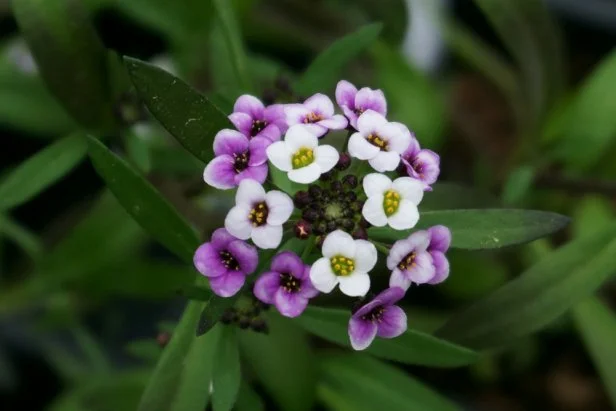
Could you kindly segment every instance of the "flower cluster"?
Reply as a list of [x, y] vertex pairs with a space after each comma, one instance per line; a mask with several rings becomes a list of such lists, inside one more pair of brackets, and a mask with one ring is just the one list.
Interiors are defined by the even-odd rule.
[[[426, 191], [430, 191], [439, 174], [439, 155], [421, 147], [413, 133], [403, 124], [387, 120], [387, 103], [383, 92], [365, 87], [360, 89], [346, 81], [339, 81], [334, 97], [343, 114], [336, 114], [333, 102], [325, 94], [316, 94], [299, 103], [265, 105], [256, 97], [245, 95], [238, 99], [229, 118], [237, 130], [223, 129], [216, 135], [213, 145], [215, 156], [204, 169], [205, 183], [222, 190], [235, 189], [235, 205], [226, 216], [223, 227], [213, 233], [210, 240], [195, 251], [194, 262], [196, 269], [208, 278], [212, 291], [222, 297], [230, 297], [248, 287], [261, 305], [272, 305], [285, 317], [298, 317], [319, 293], [332, 293], [337, 287], [342, 294], [359, 299], [361, 305], [350, 314], [348, 330], [352, 347], [358, 350], [366, 349], [375, 337], [393, 338], [405, 332], [407, 325], [406, 313], [395, 303], [401, 300], [412, 284], [438, 284], [449, 276], [449, 264], [445, 254], [451, 242], [450, 230], [443, 226], [411, 231], [420, 219], [419, 205]], [[386, 264], [380, 271], [389, 270], [389, 287], [370, 299], [371, 279], [377, 271], [378, 251], [386, 253]], [[261, 318], [251, 319], [254, 313], [232, 308], [223, 316], [226, 323], [234, 322], [260, 330], [265, 329]], [[392, 245], [371, 240], [372, 226], [391, 230], [391, 238], [399, 238]], [[270, 261], [259, 261], [259, 249], [274, 250]], [[303, 240], [300, 250], [287, 241], [293, 234]], [[246, 287], [247, 277], [256, 272], [259, 276]]]

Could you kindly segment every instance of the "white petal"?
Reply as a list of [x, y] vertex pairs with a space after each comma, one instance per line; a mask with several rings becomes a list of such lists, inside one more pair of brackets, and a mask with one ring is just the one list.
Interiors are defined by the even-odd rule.
[[377, 262], [377, 252], [376, 248], [373, 244], [368, 241], [364, 240], [356, 240], [355, 243], [356, 244], [355, 263], [356, 270], [363, 272], [368, 272], [373, 269]]
[[356, 249], [355, 241], [350, 234], [340, 230], [336, 230], [328, 234], [323, 243], [322, 250], [323, 256], [329, 258], [339, 255], [341, 255], [351, 259], [355, 255]]
[[399, 193], [402, 199], [408, 200], [418, 206], [423, 197], [424, 193], [424, 185], [421, 181], [408, 177], [402, 177], [395, 179], [392, 185], [392, 188]]
[[382, 172], [391, 171], [395, 170], [398, 166], [400, 161], [400, 155], [395, 152], [390, 152], [380, 151], [375, 157], [369, 160], [370, 165], [377, 171]]
[[250, 207], [246, 205], [237, 205], [229, 211], [225, 219], [225, 227], [230, 234], [239, 239], [246, 240], [250, 237], [253, 227], [248, 217], [250, 211]]
[[355, 271], [354, 273], [348, 276], [339, 276], [338, 279], [341, 292], [349, 296], [356, 297], [363, 296], [369, 291], [370, 287], [370, 278], [368, 274], [364, 272]]
[[[393, 128], [390, 129], [392, 133], [388, 137], [388, 146], [390, 151], [396, 152], [400, 154], [404, 153], [408, 148], [413, 138], [412, 134], [408, 130], [405, 126], [399, 123], [390, 123], [393, 127], [397, 128], [398, 133], [395, 133]], [[390, 132], [388, 129], [388, 133]]]
[[393, 215], [389, 216], [388, 221], [389, 226], [397, 230], [404, 230], [412, 228], [416, 225], [419, 219], [419, 213], [416, 205], [408, 200], [402, 200], [397, 211]]
[[319, 121], [318, 124], [332, 130], [340, 130], [346, 128], [348, 124], [348, 120], [345, 116], [337, 114], [330, 118]]
[[392, 187], [392, 181], [386, 175], [378, 173], [372, 173], [365, 176], [363, 180], [363, 185], [364, 191], [369, 198], [375, 195], [382, 195], [388, 190]]
[[375, 131], [379, 127], [387, 123], [386, 118], [382, 115], [372, 110], [368, 110], [359, 116], [357, 123], [358, 130], [364, 134], [367, 135]]
[[304, 125], [298, 124], [290, 127], [285, 135], [284, 141], [289, 151], [293, 154], [301, 148], [308, 148], [312, 149], [318, 146], [318, 137], [314, 134], [309, 131]]
[[272, 249], [277, 248], [280, 244], [282, 239], [283, 231], [282, 225], [274, 225], [266, 224], [259, 227], [252, 228], [251, 238], [255, 245], [260, 248], [265, 249]]
[[289, 150], [286, 145], [284, 141], [279, 141], [270, 145], [266, 150], [267, 156], [270, 162], [277, 168], [281, 170], [286, 172], [292, 169], [291, 158], [292, 154]]
[[315, 161], [309, 165], [304, 167], [292, 170], [288, 172], [288, 177], [291, 181], [303, 184], [307, 184], [311, 183], [315, 181], [319, 178], [321, 174], [321, 170], [319, 166]]
[[294, 209], [294, 205], [292, 199], [286, 194], [280, 191], [273, 190], [275, 191], [269, 191], [265, 196], [265, 200], [268, 210], [267, 224], [276, 225], [281, 225], [289, 219]]
[[319, 291], [325, 293], [330, 293], [338, 282], [338, 278], [331, 269], [331, 264], [329, 258], [320, 258], [311, 266], [310, 273], [310, 279], [314, 287]]
[[256, 203], [263, 201], [265, 198], [265, 191], [260, 183], [254, 180], [250, 179], [245, 179], [240, 182], [236, 195], [236, 204], [238, 205], [242, 204], [247, 206], [251, 208]]
[[319, 165], [322, 174], [323, 173], [330, 171], [337, 163], [339, 159], [339, 154], [337, 150], [332, 146], [328, 145], [324, 145], [315, 148], [314, 153], [315, 162]]
[[384, 197], [381, 195], [374, 195], [376, 196], [369, 197], [365, 203], [362, 209], [362, 215], [368, 222], [374, 226], [378, 227], [382, 227], [386, 225], [388, 220], [383, 208], [383, 203]]
[[357, 132], [350, 137], [348, 145], [348, 150], [350, 155], [361, 160], [368, 160], [374, 157], [379, 154], [380, 150], [379, 148], [371, 144], [365, 139], [361, 133]]

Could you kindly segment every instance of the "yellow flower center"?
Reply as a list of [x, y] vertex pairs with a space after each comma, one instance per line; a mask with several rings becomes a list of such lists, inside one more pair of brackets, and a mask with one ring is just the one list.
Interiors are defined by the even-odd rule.
[[376, 134], [371, 134], [366, 138], [368, 142], [377, 147], [382, 151], [387, 151], [388, 149], [388, 145], [387, 141], [383, 139], [379, 136]]
[[330, 259], [331, 267], [335, 275], [340, 276], [345, 276], [349, 275], [353, 272], [355, 268], [355, 264], [354, 260], [340, 255], [336, 255]]
[[269, 213], [269, 210], [265, 202], [261, 202], [254, 205], [250, 212], [248, 217], [253, 226], [256, 227], [261, 226], [265, 224]]
[[416, 253], [413, 251], [404, 257], [397, 266], [400, 270], [405, 270], [412, 267], [416, 266], [416, 262], [415, 261], [416, 257]]
[[312, 149], [305, 147], [301, 147], [292, 157], [292, 165], [293, 169], [297, 169], [308, 166], [314, 162], [314, 154]]
[[394, 214], [398, 210], [400, 203], [400, 197], [399, 193], [393, 190], [389, 190], [385, 192], [383, 203], [383, 208], [385, 213], [388, 217]]

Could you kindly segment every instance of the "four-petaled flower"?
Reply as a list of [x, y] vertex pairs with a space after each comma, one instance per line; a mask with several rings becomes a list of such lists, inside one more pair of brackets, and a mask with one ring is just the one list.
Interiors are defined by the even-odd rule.
[[243, 179], [253, 179], [263, 184], [268, 174], [266, 150], [272, 141], [262, 137], [255, 137], [250, 140], [240, 132], [228, 129], [223, 129], [216, 135], [213, 143], [215, 158], [209, 162], [204, 171], [203, 179], [206, 183], [218, 189], [228, 189], [236, 187]]
[[225, 227], [231, 234], [240, 239], [245, 240], [251, 238], [256, 246], [265, 249], [277, 248], [281, 241], [283, 230], [282, 225], [289, 219], [294, 207], [292, 199], [285, 193], [273, 190], [266, 193], [262, 186], [256, 181], [247, 179], [240, 183], [235, 197], [236, 204], [228, 213], [225, 220]]
[[258, 262], [258, 254], [255, 247], [233, 236], [225, 228], [218, 228], [212, 235], [210, 241], [203, 244], [196, 250], [193, 261], [196, 268], [201, 274], [209, 278], [210, 285], [215, 294], [224, 297], [230, 297], [237, 293], [245, 283], [246, 276], [254, 272]]
[[364, 296], [370, 288], [370, 278], [368, 273], [375, 265], [377, 261], [377, 251], [373, 244], [365, 240], [354, 240], [350, 234], [340, 230], [336, 230], [327, 235], [322, 246], [323, 257], [317, 260], [312, 266], [310, 272], [310, 278], [315, 288], [324, 293], [330, 293], [338, 283], [342, 292], [349, 296]]
[[368, 160], [369, 164], [377, 171], [382, 172], [395, 170], [398, 166], [400, 162], [400, 156], [408, 147], [411, 140], [411, 136], [409, 132], [405, 131], [405, 127], [399, 123], [388, 122], [384, 116], [372, 110], [367, 110], [357, 119], [357, 127], [358, 131], [351, 136], [349, 140], [348, 149], [350, 155], [361, 160]]
[[318, 137], [322, 137], [330, 130], [340, 130], [346, 128], [348, 123], [346, 118], [342, 115], [334, 114], [334, 106], [331, 100], [324, 94], [318, 93], [310, 97], [300, 104], [287, 104], [284, 109], [287, 122], [289, 127], [296, 124], [304, 124], [308, 127], [309, 131]]
[[428, 191], [432, 190], [431, 185], [437, 181], [440, 171], [440, 158], [438, 154], [428, 149], [421, 149], [418, 141], [413, 137], [409, 146], [402, 155], [402, 162], [401, 166], [405, 170], [407, 175], [421, 181], [425, 185], [424, 190]]
[[387, 260], [387, 266], [392, 272], [389, 285], [408, 289], [412, 283], [419, 284], [436, 284], [445, 280], [449, 273], [449, 263], [445, 255], [451, 241], [451, 234], [448, 228], [443, 226], [435, 226], [425, 230], [417, 231], [405, 239], [396, 241], [390, 250]]
[[405, 332], [407, 328], [407, 318], [405, 313], [399, 306], [395, 305], [404, 295], [404, 290], [397, 287], [392, 287], [383, 291], [369, 302], [358, 309], [352, 316], [349, 322], [348, 331], [352, 347], [356, 350], [364, 350], [369, 346], [377, 335], [382, 338], [394, 338]]
[[267, 304], [274, 304], [281, 314], [288, 317], [297, 317], [306, 309], [309, 300], [319, 294], [313, 286], [309, 278], [310, 266], [304, 264], [299, 256], [289, 251], [284, 251], [277, 254], [272, 260], [270, 271], [264, 273], [255, 283], [253, 291], [256, 297], [261, 301]]
[[357, 118], [367, 110], [372, 110], [384, 116], [387, 116], [387, 103], [384, 94], [381, 90], [374, 90], [367, 87], [363, 87], [358, 91], [354, 85], [347, 81], [341, 80], [337, 85], [335, 93], [337, 103], [343, 111], [349, 122], [353, 128], [357, 129]]
[[284, 111], [284, 106], [280, 104], [276, 104], [265, 107], [261, 101], [255, 97], [250, 95], [242, 95], [236, 101], [234, 107], [234, 112], [228, 116], [230, 120], [240, 132], [249, 138], [258, 137], [263, 137], [272, 141], [278, 141], [283, 133], [287, 131], [287, 126]]
[[363, 217], [371, 224], [378, 227], [388, 225], [397, 230], [403, 230], [413, 228], [419, 219], [418, 205], [422, 200], [424, 191], [422, 183], [409, 177], [401, 177], [393, 181], [383, 174], [375, 173], [366, 175], [363, 180], [363, 186], [367, 199], [363, 206], [362, 213]]
[[329, 171], [337, 164], [339, 157], [339, 153], [334, 147], [327, 145], [318, 146], [318, 137], [307, 130], [307, 126], [298, 124], [290, 127], [285, 136], [284, 141], [275, 142], [267, 148], [267, 156], [274, 166], [283, 171], [287, 172], [288, 178], [292, 181], [305, 184], [312, 183], [318, 179], [320, 175]]

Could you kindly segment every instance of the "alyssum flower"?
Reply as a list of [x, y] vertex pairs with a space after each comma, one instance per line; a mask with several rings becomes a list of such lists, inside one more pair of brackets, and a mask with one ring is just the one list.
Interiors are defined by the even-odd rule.
[[196, 268], [203, 275], [209, 278], [210, 285], [215, 294], [224, 297], [230, 297], [237, 293], [245, 283], [246, 276], [254, 272], [258, 262], [258, 255], [255, 247], [234, 237], [225, 228], [220, 228], [213, 233], [210, 241], [203, 244], [196, 250], [193, 261]]
[[261, 301], [268, 304], [274, 304], [281, 314], [288, 317], [297, 317], [304, 311], [307, 306], [309, 299], [315, 297], [319, 293], [313, 286], [309, 278], [310, 266], [304, 264], [299, 256], [289, 251], [284, 251], [277, 254], [272, 260], [270, 270], [262, 274], [256, 282], [254, 286], [254, 294]]
[[240, 132], [249, 138], [258, 137], [264, 137], [272, 141], [278, 141], [283, 133], [287, 131], [287, 125], [283, 105], [276, 104], [265, 107], [261, 101], [255, 97], [250, 95], [242, 95], [236, 100], [233, 113], [228, 116], [230, 120]]
[[278, 247], [282, 239], [283, 230], [282, 226], [289, 218], [294, 208], [292, 199], [285, 193], [273, 190], [266, 193], [261, 184], [254, 180], [243, 180], [239, 185], [236, 195], [236, 204], [229, 212], [225, 220], [225, 227], [231, 234], [240, 239], [246, 240], [250, 238], [258, 248], [270, 249]]
[[287, 123], [290, 126], [297, 124], [305, 124], [314, 135], [321, 137], [326, 134], [329, 130], [340, 130], [346, 128], [348, 123], [346, 118], [342, 115], [334, 114], [334, 107], [332, 102], [326, 95], [318, 93], [310, 97], [300, 104], [288, 104], [284, 107]]
[[432, 191], [431, 185], [437, 181], [440, 171], [440, 158], [438, 154], [428, 149], [421, 149], [418, 141], [413, 137], [409, 146], [404, 152], [401, 157], [401, 168], [405, 171], [407, 175], [420, 181], [423, 183], [426, 191]]
[[218, 189], [228, 189], [236, 187], [243, 179], [251, 179], [263, 183], [267, 177], [268, 173], [266, 150], [272, 141], [262, 137], [257, 137], [250, 139], [236, 130], [222, 129], [215, 137], [213, 146], [215, 158], [209, 162], [204, 171], [203, 179], [206, 183]]
[[327, 145], [319, 145], [317, 136], [308, 131], [307, 126], [298, 124], [289, 128], [285, 136], [284, 141], [275, 142], [267, 148], [267, 156], [274, 166], [283, 171], [287, 172], [288, 177], [291, 181], [306, 184], [316, 181], [322, 174], [329, 171], [337, 164], [339, 157], [339, 153], [334, 147]]
[[349, 122], [353, 128], [357, 129], [357, 118], [367, 110], [372, 110], [384, 116], [387, 116], [387, 103], [384, 95], [381, 90], [374, 90], [367, 87], [363, 87], [358, 91], [354, 85], [347, 81], [341, 80], [337, 85], [335, 93], [337, 103], [343, 111]]

